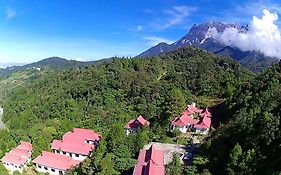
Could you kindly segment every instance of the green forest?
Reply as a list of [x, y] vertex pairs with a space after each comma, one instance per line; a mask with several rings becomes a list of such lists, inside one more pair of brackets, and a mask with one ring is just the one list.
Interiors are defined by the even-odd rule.
[[[212, 132], [198, 150], [198, 154], [191, 165], [184, 167], [179, 163], [176, 154], [172, 163], [166, 167], [168, 175], [189, 174], [281, 174], [280, 132], [281, 100], [281, 63], [277, 64], [257, 76], [230, 58], [217, 56], [202, 50], [188, 47], [156, 57], [146, 58], [116, 58], [111, 61], [85, 67], [62, 70], [45, 70], [40, 73], [34, 73], [21, 83], [5, 93], [2, 104], [4, 111], [3, 120], [9, 130], [0, 130], [0, 153], [1, 157], [21, 140], [31, 141], [34, 149], [33, 158], [37, 157], [42, 150], [50, 150], [50, 144], [53, 139], [59, 139], [66, 132], [75, 127], [90, 128], [102, 134], [103, 138], [99, 146], [92, 157], [84, 161], [78, 168], [72, 170], [67, 174], [92, 174], [103, 175], [132, 174], [139, 150], [146, 144], [152, 141], [167, 143], [177, 143], [169, 131], [170, 123], [172, 119], [183, 111], [187, 104], [195, 102], [200, 106], [207, 106], [211, 108], [214, 114]], [[140, 130], [134, 135], [126, 136], [124, 130], [126, 122], [140, 114], [151, 122], [151, 127]], [[0, 166], [0, 172], [5, 172], [4, 168]]]

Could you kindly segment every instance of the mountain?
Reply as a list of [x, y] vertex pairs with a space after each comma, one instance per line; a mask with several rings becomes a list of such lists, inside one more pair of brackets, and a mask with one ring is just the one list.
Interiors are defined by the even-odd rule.
[[94, 64], [100, 64], [104, 62], [107, 62], [113, 59], [114, 58], [108, 58], [95, 61], [90, 61], [86, 62], [73, 60], [68, 60], [63, 58], [57, 57], [49, 57], [51, 58], [47, 58], [40, 61], [29, 64], [18, 66], [13, 66], [5, 68], [0, 68], [0, 78], [3, 77], [10, 75], [15, 72], [28, 69], [37, 69], [39, 70], [43, 68], [50, 67], [57, 69], [63, 69], [72, 68], [81, 67]]
[[254, 72], [259, 72], [269, 67], [273, 64], [277, 62], [278, 59], [276, 58], [266, 56], [262, 53], [257, 51], [241, 51], [240, 49], [231, 47], [229, 46], [227, 46], [215, 52], [213, 52], [217, 55], [224, 56], [228, 56], [238, 61], [243, 65], [247, 67]]
[[159, 43], [158, 45], [154, 46], [140, 54], [136, 57], [145, 57], [156, 56], [160, 54], [169, 52], [182, 47], [191, 46], [209, 51], [222, 56], [229, 56], [238, 61], [243, 65], [255, 72], [258, 72], [271, 65], [279, 59], [264, 56], [263, 54], [257, 51], [242, 51], [237, 48], [232, 48], [221, 43], [213, 38], [211, 34], [212, 28], [215, 28], [219, 33], [224, 31], [227, 28], [236, 28], [240, 32], [245, 34], [248, 30], [248, 26], [242, 26], [238, 24], [231, 24], [219, 22], [208, 22], [210, 23], [205, 23], [197, 25], [195, 24], [193, 25], [188, 33], [177, 41], [171, 44], [163, 43]]

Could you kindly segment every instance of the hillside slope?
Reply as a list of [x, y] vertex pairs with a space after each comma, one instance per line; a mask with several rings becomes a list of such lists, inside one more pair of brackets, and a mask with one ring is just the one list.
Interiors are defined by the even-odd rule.
[[[11, 132], [0, 138], [0, 148], [4, 148], [0, 154], [20, 139], [31, 140], [34, 146], [34, 156], [38, 155], [42, 149], [50, 151], [50, 143], [52, 139], [57, 138], [74, 127], [92, 128], [102, 133], [106, 143], [105, 149], [107, 153], [114, 154], [118, 159], [114, 168], [122, 174], [134, 166], [134, 155], [142, 144], [134, 148], [132, 154], [122, 152], [130, 150], [127, 143], [119, 148], [123, 150], [114, 149], [109, 145], [114, 141], [106, 139], [108, 135], [116, 134], [110, 130], [118, 124], [121, 135], [125, 137], [123, 128], [127, 121], [136, 115], [141, 114], [151, 121], [153, 134], [150, 138], [155, 141], [165, 141], [166, 136], [164, 131], [169, 129], [170, 122], [173, 117], [181, 113], [187, 103], [195, 102], [199, 105], [210, 106], [206, 98], [224, 98], [231, 95], [235, 89], [239, 88], [244, 82], [253, 77], [253, 74], [232, 59], [217, 56], [195, 48], [189, 47], [180, 49], [160, 57], [133, 59], [116, 59], [111, 62], [75, 69], [70, 69], [58, 72], [34, 82], [28, 82], [14, 89], [4, 101], [4, 121]], [[118, 138], [118, 143], [123, 140]], [[124, 138], [124, 143], [129, 141]], [[5, 143], [5, 139], [10, 141]]]
[[101, 63], [110, 61], [114, 58], [107, 58], [95, 61], [84, 61], [68, 60], [63, 58], [57, 57], [50, 57], [33, 63], [20, 66], [13, 66], [5, 68], [0, 68], [0, 78], [8, 76], [15, 72], [22, 71], [30, 69], [40, 69], [47, 68], [60, 69], [77, 68], [95, 64], [101, 64]]
[[224, 125], [218, 129], [213, 134], [206, 146], [205, 155], [208, 155], [210, 162], [210, 168], [213, 172], [213, 174], [277, 174], [281, 172], [281, 160], [280, 156], [281, 144], [281, 88], [281, 62], [264, 72], [254, 79], [242, 87], [233, 96], [227, 103], [228, 107], [228, 114], [231, 121], [226, 125]]

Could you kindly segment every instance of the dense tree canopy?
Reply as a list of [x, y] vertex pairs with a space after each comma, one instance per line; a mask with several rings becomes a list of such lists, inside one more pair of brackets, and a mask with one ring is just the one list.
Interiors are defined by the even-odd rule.
[[[82, 165], [79, 172], [106, 174], [120, 174], [130, 170], [134, 164], [139, 149], [146, 143], [152, 140], [165, 141], [165, 131], [169, 126], [171, 119], [182, 111], [187, 103], [196, 102], [200, 105], [208, 106], [210, 105], [207, 99], [231, 97], [236, 89], [241, 88], [242, 84], [252, 77], [252, 73], [246, 70], [235, 61], [228, 58], [219, 57], [201, 50], [188, 47], [159, 57], [131, 59], [125, 58], [114, 59], [110, 62], [92, 66], [48, 73], [48, 76], [36, 78], [32, 82], [28, 81], [15, 88], [6, 97], [4, 104], [4, 120], [10, 130], [5, 136], [5, 131], [0, 131], [0, 135], [4, 135], [0, 140], [0, 156], [22, 139], [32, 142], [34, 147], [34, 157], [38, 155], [41, 150], [50, 150], [51, 140], [61, 137], [64, 133], [75, 127], [91, 128], [103, 134], [104, 143], [98, 148], [99, 155], [84, 164], [91, 164], [93, 168], [89, 169]], [[136, 134], [138, 138], [127, 139], [124, 134], [123, 127], [129, 119], [134, 118], [140, 113], [152, 122], [152, 128]], [[270, 114], [263, 114], [272, 122]], [[276, 81], [272, 81], [272, 86], [276, 86]], [[127, 143], [129, 139], [133, 143]]]
[[[281, 172], [281, 152], [280, 154], [281, 146], [281, 127], [280, 123], [281, 109], [281, 61], [280, 63], [267, 70], [239, 89], [227, 102], [229, 116], [231, 120], [228, 124], [222, 126], [214, 132], [209, 141], [204, 145], [206, 149], [205, 149], [203, 154], [208, 155], [211, 163], [209, 168], [212, 169], [214, 174], [277, 174]], [[224, 160], [228, 157], [228, 161]]]

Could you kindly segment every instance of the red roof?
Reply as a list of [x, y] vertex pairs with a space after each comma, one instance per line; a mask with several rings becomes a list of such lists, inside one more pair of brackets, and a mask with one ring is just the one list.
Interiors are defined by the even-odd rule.
[[13, 148], [10, 152], [5, 154], [5, 156], [0, 160], [3, 162], [11, 163], [17, 165], [22, 165], [26, 163], [31, 156], [31, 153], [32, 147], [31, 143], [27, 142], [20, 142], [20, 145], [15, 148]]
[[150, 122], [145, 119], [140, 115], [139, 115], [137, 119], [132, 119], [127, 123], [128, 124], [124, 127], [128, 129], [132, 128], [136, 128], [136, 129], [144, 126], [145, 125], [149, 126], [150, 124]]
[[52, 149], [65, 151], [66, 152], [74, 153], [84, 155], [90, 155], [91, 153], [95, 148], [95, 146], [90, 144], [78, 142], [80, 141], [80, 139], [77, 143], [76, 140], [62, 141], [64, 140], [53, 140], [53, 141], [51, 145]]
[[21, 144], [16, 147], [19, 149], [24, 149], [22, 150], [32, 151], [33, 148], [31, 143], [29, 142], [22, 141], [19, 143]]
[[31, 157], [31, 152], [29, 152], [29, 151], [17, 148], [14, 148], [9, 152], [10, 154], [19, 155], [23, 157]]
[[73, 138], [81, 139], [86, 140], [93, 141], [97, 140], [98, 141], [100, 140], [102, 136], [94, 131], [89, 129], [75, 128], [74, 128], [72, 132], [67, 133], [63, 136], [63, 140], [70, 138], [72, 139]]
[[50, 152], [43, 151], [37, 158], [32, 161], [33, 163], [38, 164], [49, 167], [66, 171], [67, 170], [68, 170], [72, 167], [79, 165], [80, 161], [76, 160], [73, 159], [67, 156], [59, 154], [52, 153]]
[[23, 157], [20, 155], [8, 153], [0, 160], [3, 162], [11, 163], [15, 165], [21, 165], [25, 164], [28, 160], [28, 158], [27, 157]]
[[88, 141], [98, 141], [101, 139], [101, 135], [96, 133], [92, 130], [86, 129], [74, 128], [72, 132], [69, 132], [64, 135], [62, 139], [63, 140], [53, 140], [52, 144], [51, 145], [52, 149], [59, 150], [61, 150], [67, 152], [75, 153], [85, 155], [90, 155], [91, 151], [95, 149], [95, 145], [89, 144], [85, 142]]
[[211, 114], [208, 110], [208, 108], [205, 108], [199, 115], [203, 117], [203, 116], [207, 116], [207, 117], [211, 116]]
[[211, 118], [206, 116], [205, 116], [201, 118], [199, 122], [195, 125], [195, 128], [210, 128], [211, 124]]
[[154, 145], [152, 145], [148, 150], [145, 149], [141, 149], [139, 154], [137, 163], [135, 167], [134, 174], [135, 175], [164, 175], [165, 170], [164, 165], [164, 153], [160, 150], [156, 149]]
[[177, 117], [172, 121], [172, 125], [177, 126], [185, 126], [189, 124], [197, 124], [199, 120], [193, 119], [192, 119], [190, 115], [183, 115], [179, 117]]

